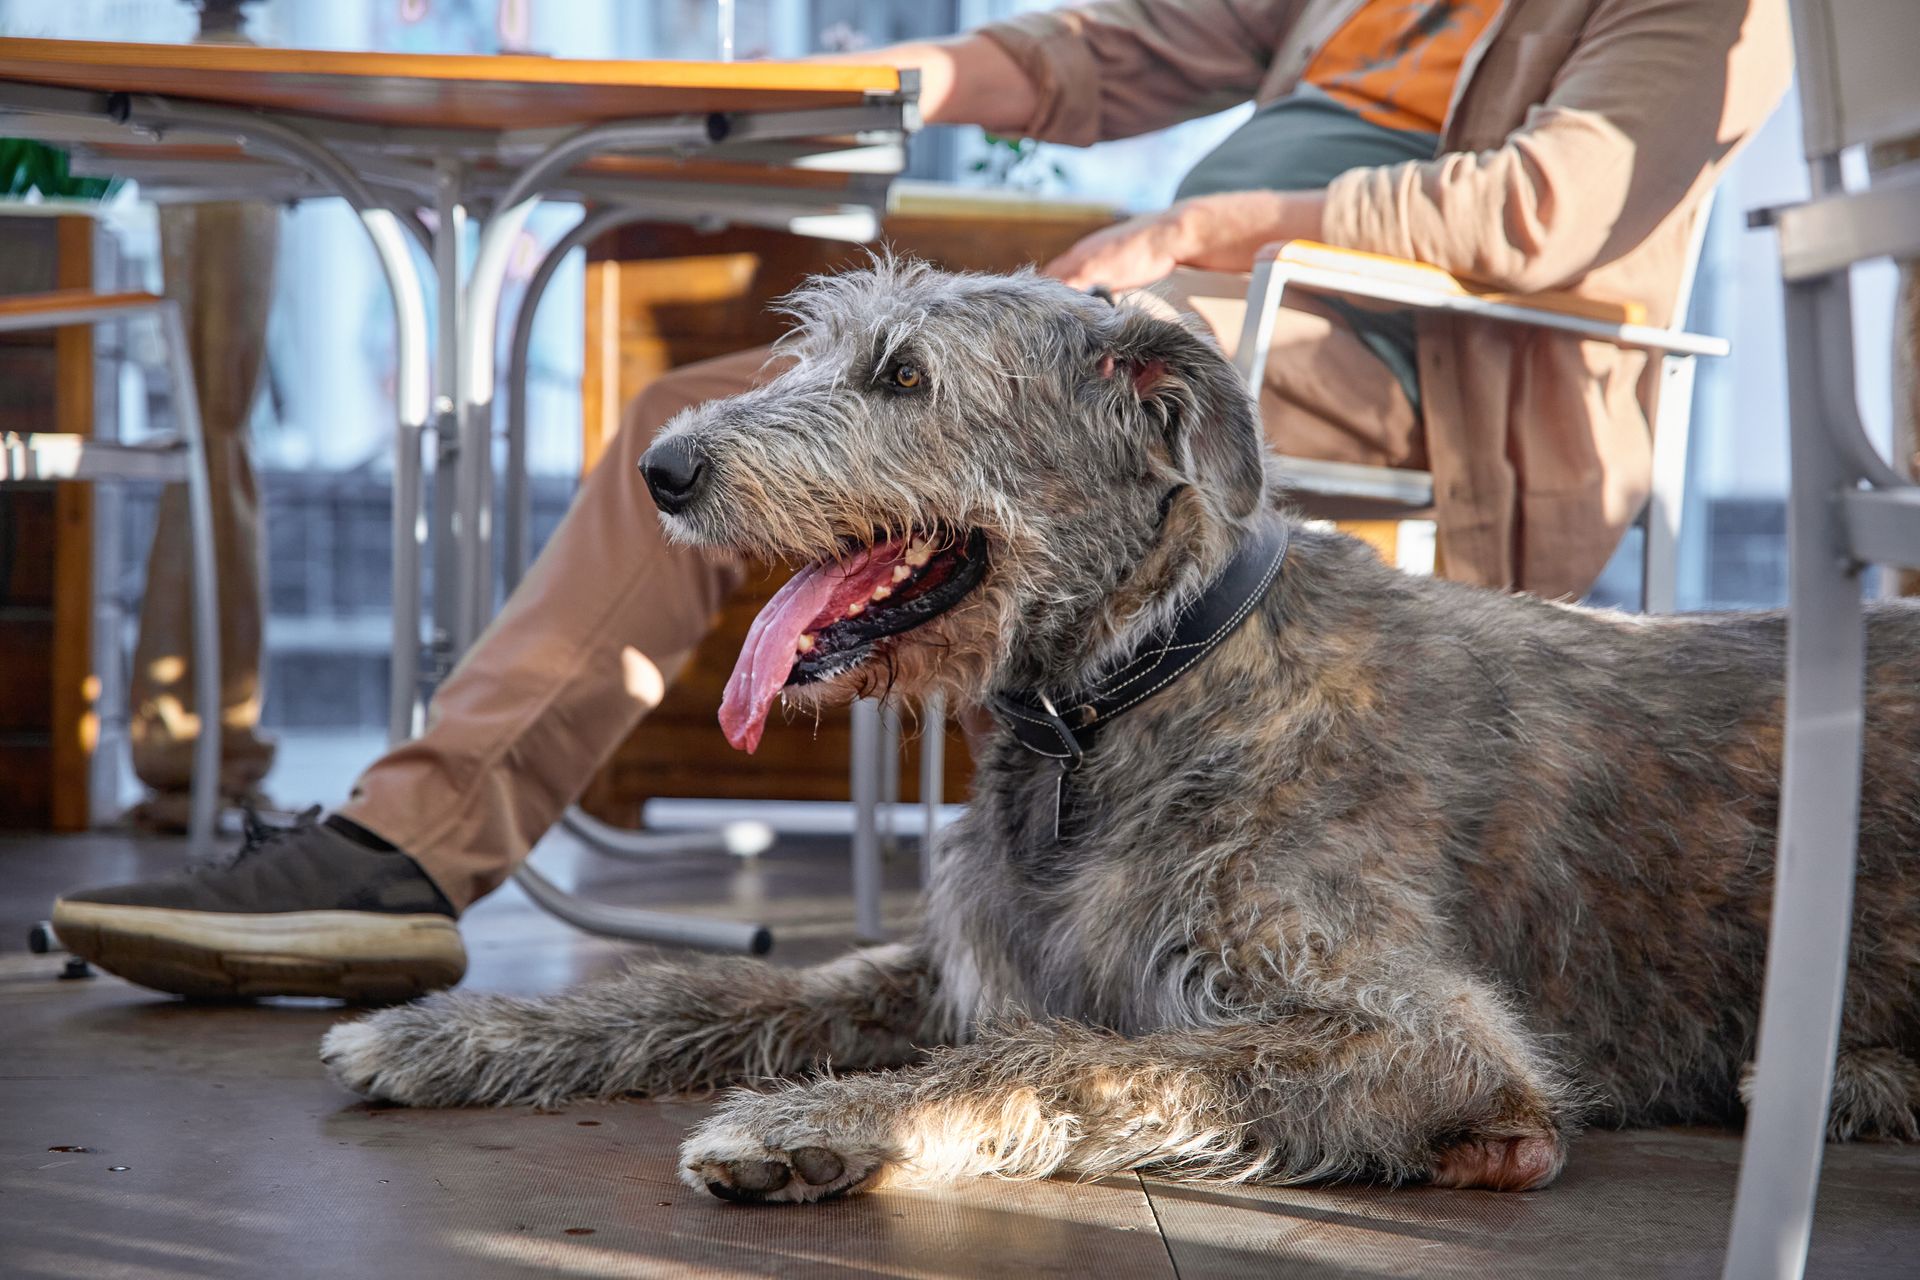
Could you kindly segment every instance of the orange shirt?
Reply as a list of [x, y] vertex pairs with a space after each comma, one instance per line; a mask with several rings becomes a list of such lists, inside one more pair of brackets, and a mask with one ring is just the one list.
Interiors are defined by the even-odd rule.
[[1387, 128], [1439, 134], [1465, 57], [1501, 8], [1502, 0], [1368, 0], [1311, 59], [1303, 80], [1369, 122]]

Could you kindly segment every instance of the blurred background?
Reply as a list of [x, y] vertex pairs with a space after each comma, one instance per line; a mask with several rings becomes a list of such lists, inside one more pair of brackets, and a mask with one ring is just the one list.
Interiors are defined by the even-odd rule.
[[[281, 741], [269, 792], [330, 800], [383, 743], [388, 631], [388, 515], [393, 373], [391, 301], [359, 224], [339, 201], [314, 201], [283, 211], [280, 260], [269, 327], [267, 373], [251, 421], [266, 513], [269, 598], [264, 726]], [[1791, 97], [1721, 183], [1688, 327], [1731, 338], [1732, 358], [1701, 363], [1697, 386], [1680, 584], [1682, 608], [1730, 609], [1777, 605], [1784, 600], [1785, 395], [1778, 277], [1770, 234], [1746, 230], [1747, 210], [1805, 196], [1796, 104]], [[719, 50], [718, 0], [260, 0], [246, 7], [245, 35], [261, 45], [425, 53], [516, 53], [595, 58], [715, 58]], [[1244, 108], [1150, 136], [1081, 150], [1047, 146], [1016, 149], [968, 129], [931, 128], [913, 139], [910, 177], [1106, 202], [1128, 211], [1164, 206], [1184, 169], [1240, 120]], [[734, 0], [734, 53], [739, 58], [781, 57], [945, 34], [1042, 4], [1011, 0]], [[536, 546], [556, 523], [574, 486], [581, 458], [582, 270], [574, 261], [551, 288], [534, 346], [530, 408]], [[195, 6], [177, 0], [0, 0], [0, 35], [184, 43], [197, 29]], [[151, 494], [128, 491], [105, 531], [120, 552], [109, 591], [130, 643], [153, 516]], [[1890, 265], [1857, 272], [1855, 308], [1862, 387], [1888, 388], [1894, 282]], [[131, 186], [111, 195], [106, 219], [126, 281], [159, 285], [155, 220]], [[104, 346], [129, 435], [165, 409], [157, 381]], [[537, 248], [562, 232], [578, 211], [549, 204], [531, 222], [507, 301], [537, 263]], [[1637, 546], [1630, 540], [1593, 595], [1597, 603], [1637, 598]], [[1891, 402], [1877, 397], [1862, 404], [1871, 430], [1885, 442]]]

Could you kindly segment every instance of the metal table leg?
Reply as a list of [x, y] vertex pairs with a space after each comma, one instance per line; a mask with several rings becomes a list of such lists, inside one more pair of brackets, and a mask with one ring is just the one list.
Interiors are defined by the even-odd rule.
[[392, 664], [389, 689], [388, 740], [395, 745], [412, 737], [418, 731], [421, 707], [419, 669], [422, 593], [422, 444], [430, 408], [430, 363], [424, 291], [401, 223], [389, 210], [369, 209], [359, 214], [385, 271], [396, 312], [397, 415], [391, 520], [392, 564]]
[[465, 318], [460, 273], [460, 249], [466, 214], [462, 202], [462, 177], [459, 163], [445, 159], [436, 166], [436, 224], [433, 230], [433, 257], [437, 290], [437, 313], [434, 334], [433, 364], [435, 396], [433, 405], [434, 465], [428, 546], [433, 559], [430, 648], [433, 659], [426, 683], [429, 689], [444, 680], [471, 640], [465, 621], [462, 573], [466, 561], [461, 548], [471, 518], [463, 505], [469, 496], [462, 482], [463, 462], [475, 452], [464, 447], [458, 393], [461, 386], [462, 334]]

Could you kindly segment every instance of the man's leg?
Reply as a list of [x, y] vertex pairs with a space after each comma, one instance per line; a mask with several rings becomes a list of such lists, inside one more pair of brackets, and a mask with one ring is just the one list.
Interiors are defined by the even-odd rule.
[[426, 733], [382, 757], [363, 774], [347, 807], [323, 823], [250, 840], [236, 860], [155, 881], [70, 895], [56, 903], [53, 924], [68, 947], [125, 978], [163, 990], [202, 996], [305, 994], [365, 999], [397, 999], [456, 982], [466, 961], [452, 918], [500, 883], [584, 786], [598, 764], [654, 704], [709, 625], [736, 576], [733, 567], [666, 543], [636, 463], [659, 428], [684, 407], [748, 388], [767, 353], [761, 349], [696, 365], [664, 377], [631, 405], [623, 425], [529, 575], [433, 699]]
[[341, 814], [411, 853], [461, 909], [498, 886], [582, 790], [593, 772], [662, 696], [738, 581], [736, 568], [666, 541], [636, 463], [662, 425], [685, 408], [747, 389], [766, 356], [763, 349], [691, 365], [658, 381], [630, 404], [620, 431], [587, 479], [568, 514], [503, 610], [437, 692], [423, 736], [390, 751], [363, 774]]

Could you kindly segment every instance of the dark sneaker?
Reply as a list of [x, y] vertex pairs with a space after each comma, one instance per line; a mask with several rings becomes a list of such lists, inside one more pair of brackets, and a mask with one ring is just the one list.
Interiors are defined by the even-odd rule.
[[205, 1000], [294, 995], [373, 1003], [394, 1002], [453, 985], [465, 973], [466, 957], [451, 903], [410, 857], [338, 816], [316, 823], [314, 810], [293, 827], [267, 827], [249, 813], [245, 841], [235, 855], [154, 880], [69, 894], [56, 901], [52, 914], [53, 929], [67, 949], [109, 972], [152, 989]]

